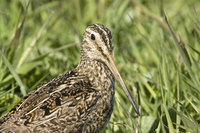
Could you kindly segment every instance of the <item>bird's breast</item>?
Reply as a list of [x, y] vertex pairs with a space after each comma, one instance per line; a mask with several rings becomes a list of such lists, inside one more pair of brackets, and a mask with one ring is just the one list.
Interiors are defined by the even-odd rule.
[[98, 91], [100, 96], [96, 104], [95, 109], [93, 109], [93, 113], [92, 111], [89, 116], [88, 116], [91, 121], [90, 123], [91, 123], [90, 127], [93, 127], [97, 129], [102, 129], [106, 124], [109, 120], [113, 110], [114, 97], [115, 91], [115, 80], [113, 75], [106, 65], [100, 62], [96, 62], [98, 61], [90, 63], [91, 62], [89, 62], [84, 65], [81, 66], [83, 66], [85, 70], [82, 70], [80, 71], [83, 72], [85, 71], [85, 74], [87, 74], [88, 79], [91, 84], [92, 88], [93, 88]]

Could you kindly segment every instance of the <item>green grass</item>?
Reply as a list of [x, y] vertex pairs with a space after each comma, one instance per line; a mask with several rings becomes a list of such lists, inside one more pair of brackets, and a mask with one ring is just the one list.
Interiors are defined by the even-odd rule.
[[87, 26], [93, 23], [100, 23], [106, 26], [111, 30], [113, 35], [114, 55], [116, 64], [124, 80], [134, 96], [135, 100], [139, 105], [141, 116], [137, 117], [121, 88], [117, 85], [115, 100], [114, 111], [110, 120], [103, 132], [109, 133], [112, 132], [120, 133], [137, 132], [177, 133], [182, 132], [200, 132], [200, 37], [200, 1], [196, 0], [190, 0], [186, 1], [180, 0], [175, 1], [173, 0], [164, 1], [160, 0], [121, 0], [111, 1], [101, 0], [97, 1], [87, 0], [59, 1], [29, 0], [9, 1], [0, 1], [0, 117], [4, 115], [25, 95], [39, 84], [73, 68], [77, 65], [80, 58], [80, 46], [83, 32]]

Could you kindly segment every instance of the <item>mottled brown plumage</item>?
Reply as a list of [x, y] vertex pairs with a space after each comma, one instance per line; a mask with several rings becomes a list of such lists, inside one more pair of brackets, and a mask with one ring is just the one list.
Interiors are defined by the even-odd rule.
[[118, 80], [132, 104], [136, 110], [139, 115], [139, 113], [135, 105], [129, 92], [121, 78], [114, 64], [112, 56], [112, 38], [110, 30], [102, 25], [98, 24], [95, 24], [88, 27], [84, 33], [81, 54], [81, 59], [78, 66], [74, 70], [59, 76], [48, 82], [44, 83], [31, 92], [20, 101], [7, 115], [0, 119], [0, 132], [6, 133], [15, 132], [40, 132], [45, 133], [50, 132], [59, 133], [57, 132], [74, 133], [79, 133], [83, 132], [92, 133], [99, 132], [105, 126], [109, 119], [113, 110], [113, 106], [115, 89], [114, 85], [115, 81], [114, 76]]

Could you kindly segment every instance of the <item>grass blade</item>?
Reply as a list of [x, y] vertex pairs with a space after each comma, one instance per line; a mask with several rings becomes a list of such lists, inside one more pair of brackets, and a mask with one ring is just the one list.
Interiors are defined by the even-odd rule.
[[18, 75], [15, 71], [13, 67], [2, 52], [3, 51], [0, 51], [0, 55], [1, 55], [3, 59], [5, 64], [8, 68], [15, 79], [20, 87], [21, 92], [23, 95], [24, 97], [26, 94], [26, 87], [23, 83]]
[[165, 16], [165, 20], [169, 28], [171, 34], [175, 42], [175, 47], [176, 45], [177, 50], [180, 54], [187, 69], [190, 75], [190, 76], [197, 87], [198, 88], [200, 89], [199, 85], [200, 86], [198, 81], [197, 81], [193, 72], [191, 68], [191, 62], [187, 54], [186, 50], [184, 50], [184, 48], [180, 45], [176, 36], [168, 22], [166, 15]]

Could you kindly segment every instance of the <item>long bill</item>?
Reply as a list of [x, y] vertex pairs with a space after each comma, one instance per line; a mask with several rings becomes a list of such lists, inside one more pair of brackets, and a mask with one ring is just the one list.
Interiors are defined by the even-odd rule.
[[110, 54], [106, 57], [108, 57], [108, 59], [106, 63], [109, 68], [117, 80], [118, 82], [121, 86], [123, 90], [127, 96], [133, 107], [138, 116], [140, 116], [139, 110], [138, 109], [136, 105], [130, 92], [126, 86], [117, 69], [114, 63], [114, 60], [112, 55]]

